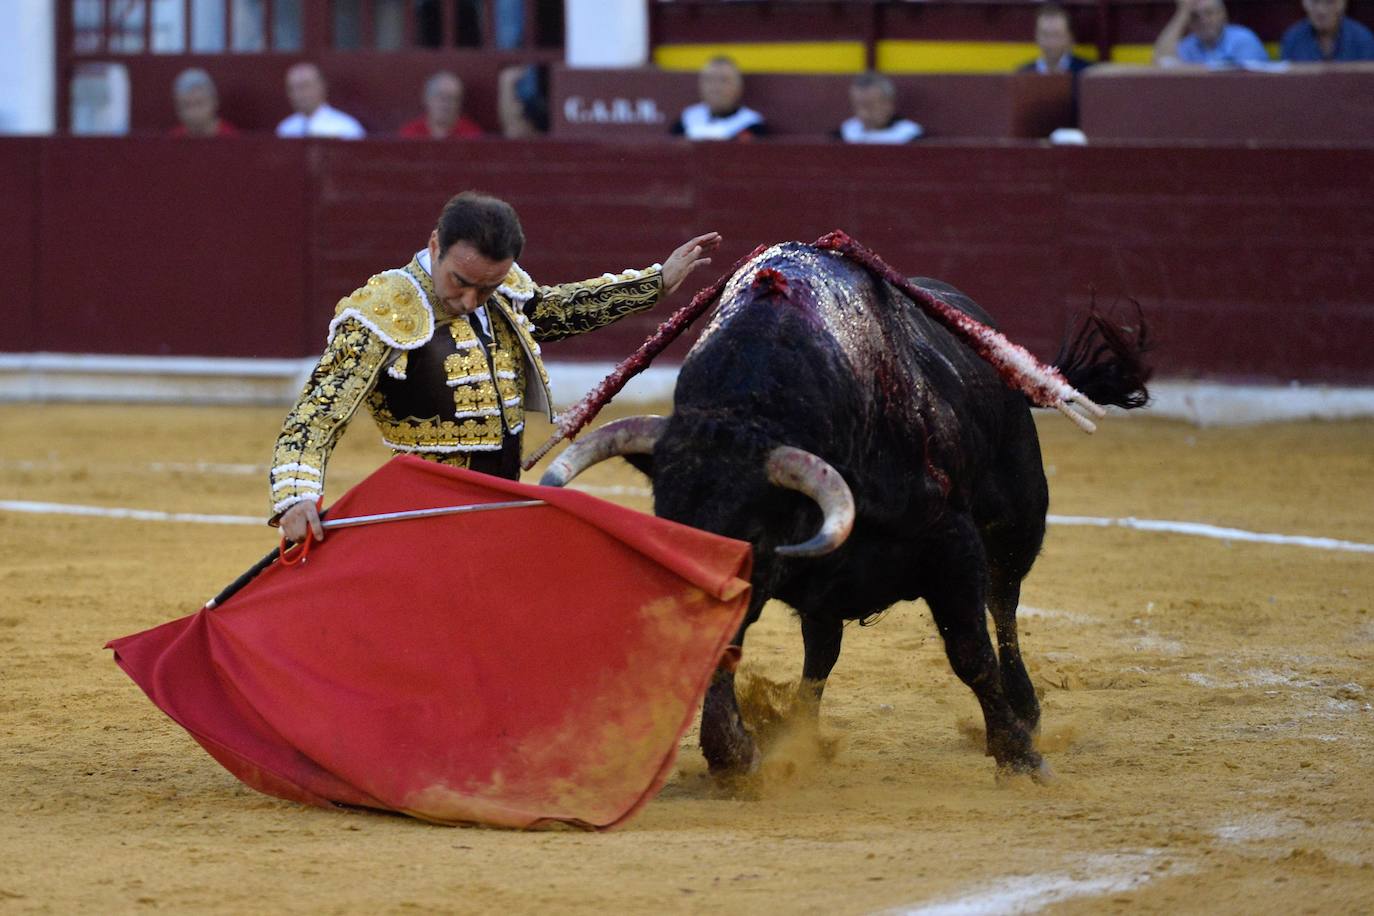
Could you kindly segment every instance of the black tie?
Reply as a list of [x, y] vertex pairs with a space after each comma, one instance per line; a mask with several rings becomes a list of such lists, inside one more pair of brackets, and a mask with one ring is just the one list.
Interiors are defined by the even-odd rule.
[[480, 318], [474, 312], [467, 316], [468, 320], [482, 346], [489, 351], [491, 344], [491, 338], [487, 333]]

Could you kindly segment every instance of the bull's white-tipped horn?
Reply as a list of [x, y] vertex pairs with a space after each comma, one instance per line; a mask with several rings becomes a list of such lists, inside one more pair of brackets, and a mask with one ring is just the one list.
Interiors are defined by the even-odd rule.
[[635, 454], [652, 454], [655, 443], [666, 421], [664, 417], [656, 415], [642, 415], [622, 419], [605, 425], [575, 441], [552, 462], [540, 480], [540, 485], [562, 487], [590, 466], [618, 455]]
[[785, 556], [814, 557], [832, 552], [842, 545], [852, 530], [856, 511], [851, 491], [841, 475], [830, 465], [812, 453], [789, 446], [779, 446], [769, 454], [766, 465], [768, 480], [777, 486], [797, 491], [815, 500], [823, 511], [824, 520], [818, 533], [809, 540], [799, 544], [778, 546], [775, 552]]

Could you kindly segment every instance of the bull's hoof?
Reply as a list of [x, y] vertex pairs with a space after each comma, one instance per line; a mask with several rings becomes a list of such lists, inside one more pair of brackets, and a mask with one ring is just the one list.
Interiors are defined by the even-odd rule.
[[1028, 779], [1038, 785], [1050, 785], [1057, 781], [1057, 777], [1047, 762], [1036, 753], [1005, 763], [999, 763], [996, 774], [998, 785], [1012, 785]]
[[719, 778], [730, 778], [746, 776], [757, 773], [761, 764], [762, 756], [757, 745], [749, 735], [745, 734], [734, 736], [723, 742], [708, 742], [703, 734], [702, 748], [711, 776]]

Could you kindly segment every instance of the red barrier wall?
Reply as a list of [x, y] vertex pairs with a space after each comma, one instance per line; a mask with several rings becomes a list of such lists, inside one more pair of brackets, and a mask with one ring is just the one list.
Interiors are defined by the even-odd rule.
[[39, 163], [44, 141], [18, 138], [0, 141], [0, 198], [5, 210], [0, 219], [0, 351], [20, 352], [34, 349], [34, 327], [38, 309], [37, 284], [38, 272], [37, 263], [40, 191], [39, 186]]
[[[318, 351], [333, 303], [376, 270], [402, 264], [423, 242], [446, 195], [469, 186], [507, 197], [521, 212], [530, 242], [523, 263], [543, 283], [570, 280], [661, 260], [684, 238], [711, 227], [726, 233], [728, 244], [694, 289], [760, 242], [812, 238], [843, 227], [903, 271], [946, 279], [989, 307], [1015, 339], [1051, 356], [1068, 314], [1094, 295], [1103, 304], [1137, 298], [1162, 337], [1156, 363], [1168, 375], [1374, 384], [1374, 217], [1374, 149], [1203, 147], [1054, 148], [1034, 143], [859, 149], [830, 144], [630, 144], [487, 141], [465, 145], [459, 158], [441, 144], [292, 142], [247, 138], [232, 143], [61, 139], [0, 141], [0, 187], [15, 216], [6, 215], [0, 290], [8, 350], [297, 357]], [[667, 314], [663, 308], [602, 333], [549, 347], [553, 358], [617, 358], [629, 352]]]
[[34, 349], [61, 352], [294, 356], [314, 348], [318, 334], [307, 338], [304, 304], [312, 298], [306, 270], [311, 244], [306, 161], [314, 151], [288, 143], [253, 141], [223, 143], [146, 140], [42, 140], [37, 200], [35, 291], [36, 318], [30, 344]]
[[1374, 62], [1326, 64], [1287, 64], [1282, 72], [1256, 71], [1208, 71], [1197, 68], [1158, 69], [1149, 67], [1102, 66], [1086, 69], [1080, 80], [1080, 127], [1094, 140], [1177, 143], [1181, 141], [1284, 143], [1329, 143], [1374, 144]]

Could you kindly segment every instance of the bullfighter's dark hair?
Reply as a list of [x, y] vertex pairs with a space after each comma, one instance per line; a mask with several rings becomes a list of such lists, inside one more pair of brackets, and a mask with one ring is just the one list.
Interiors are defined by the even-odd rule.
[[497, 198], [474, 191], [465, 191], [450, 199], [442, 211], [436, 228], [441, 259], [451, 245], [459, 241], [469, 243], [484, 257], [494, 261], [518, 258], [522, 251], [525, 239], [517, 214], [509, 204]]

